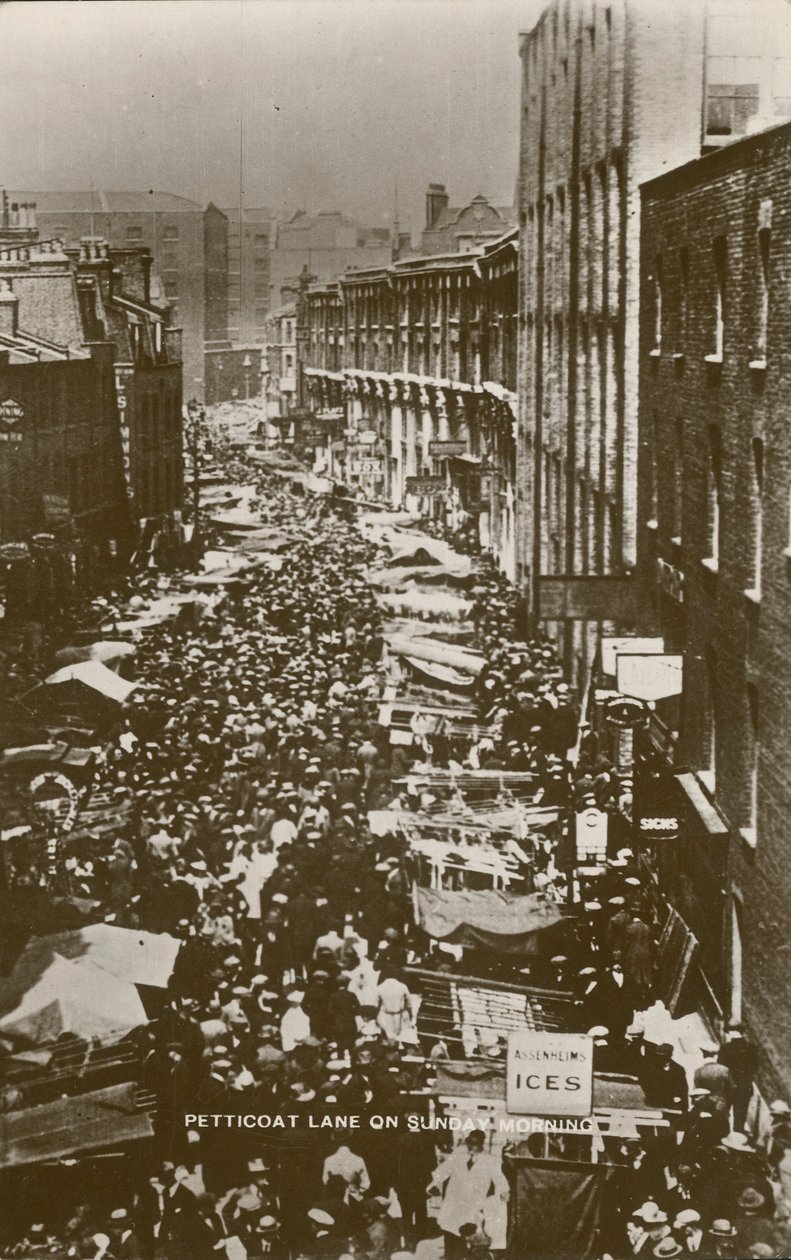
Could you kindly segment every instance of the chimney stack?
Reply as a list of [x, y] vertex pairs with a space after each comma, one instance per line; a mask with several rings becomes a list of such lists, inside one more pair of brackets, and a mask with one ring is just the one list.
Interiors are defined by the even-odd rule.
[[449, 199], [445, 185], [433, 183], [428, 186], [426, 198], [426, 228], [430, 229], [435, 225], [440, 215], [449, 205]]

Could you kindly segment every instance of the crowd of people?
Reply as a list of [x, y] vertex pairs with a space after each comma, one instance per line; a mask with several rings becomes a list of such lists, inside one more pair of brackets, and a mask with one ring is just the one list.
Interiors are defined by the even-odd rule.
[[[487, 1134], [473, 1131], [461, 1145], [430, 1124], [439, 1107], [431, 1085], [438, 1061], [461, 1054], [451, 1041], [422, 1031], [406, 965], [443, 966], [442, 958], [412, 923], [408, 845], [400, 835], [372, 835], [367, 811], [411, 802], [401, 783], [411, 751], [393, 747], [377, 718], [383, 678], [381, 609], [363, 574], [381, 555], [361, 534], [348, 509], [283, 485], [266, 474], [254, 506], [264, 524], [293, 532], [284, 565], [261, 568], [189, 619], [155, 625], [141, 636], [135, 661], [137, 689], [109, 736], [98, 788], [118, 803], [117, 830], [61, 846], [58, 891], [97, 904], [106, 922], [179, 937], [181, 945], [164, 1004], [150, 1024], [132, 1035], [139, 1087], [152, 1102], [153, 1137], [120, 1175], [102, 1177], [86, 1201], [43, 1203], [22, 1191], [2, 1227], [4, 1255], [71, 1255], [89, 1260], [178, 1260], [365, 1256], [369, 1260], [447, 1260], [504, 1253], [508, 1185]], [[578, 744], [577, 714], [550, 640], [520, 638], [515, 597], [505, 580], [481, 563], [473, 596], [476, 645], [487, 657], [475, 697], [487, 737], [420, 745], [421, 760], [535, 774], [537, 803], [611, 812], [611, 854], [595, 896], [572, 907], [565, 953], [545, 960], [559, 990], [573, 994], [567, 1027], [594, 1035], [597, 1068], [637, 1078], [648, 1107], [665, 1110], [668, 1125], [603, 1143], [602, 1158], [631, 1168], [628, 1190], [601, 1224], [600, 1256], [762, 1256], [790, 1254], [783, 1216], [791, 1158], [791, 1115], [779, 1100], [760, 1150], [746, 1133], [754, 1067], [749, 1043], [736, 1031], [723, 1047], [710, 1046], [692, 1081], [673, 1057], [674, 1046], [650, 1042], [641, 1014], [653, 999], [656, 921], [629, 846], [630, 785], [588, 736]], [[560, 826], [530, 837], [537, 884], [566, 898], [571, 862]], [[21, 883], [44, 876], [19, 858], [10, 875]], [[6, 1113], [29, 1104], [22, 1088], [2, 1105]], [[249, 477], [249, 470], [225, 455], [229, 478]], [[561, 1159], [567, 1149], [559, 1137], [543, 1153]], [[75, 1038], [64, 1049], [74, 1062]]]

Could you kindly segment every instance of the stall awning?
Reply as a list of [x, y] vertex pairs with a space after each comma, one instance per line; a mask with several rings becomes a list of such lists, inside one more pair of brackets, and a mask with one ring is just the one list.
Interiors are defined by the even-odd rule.
[[415, 887], [415, 904], [418, 924], [434, 939], [470, 947], [486, 947], [509, 953], [522, 953], [531, 951], [537, 933], [557, 926], [564, 918], [561, 907], [537, 894], [524, 896], [491, 890], [437, 890]]
[[710, 801], [697, 777], [692, 772], [685, 772], [676, 775], [678, 782], [698, 815], [701, 819], [708, 833], [714, 836], [728, 834], [728, 827], [715, 805]]
[[0, 1169], [68, 1158], [84, 1152], [112, 1147], [152, 1136], [153, 1130], [149, 1115], [136, 1107], [133, 1085], [127, 1084], [53, 1102], [0, 1116]]

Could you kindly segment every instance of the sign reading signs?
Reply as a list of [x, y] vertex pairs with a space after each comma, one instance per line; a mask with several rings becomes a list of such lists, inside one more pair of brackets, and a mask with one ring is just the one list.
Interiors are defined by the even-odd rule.
[[457, 457], [467, 453], [467, 443], [463, 440], [433, 440], [429, 442], [429, 457], [439, 459]]
[[421, 497], [442, 497], [446, 491], [446, 482], [444, 477], [426, 476], [408, 476], [405, 480], [405, 493]]
[[642, 838], [647, 841], [663, 839], [673, 839], [677, 837], [679, 832], [679, 821], [677, 817], [669, 815], [667, 816], [647, 816], [640, 819], [639, 824], [639, 832]]
[[519, 1031], [508, 1034], [506, 1106], [508, 1114], [524, 1114], [536, 1116], [586, 1117], [592, 1113], [593, 1068], [593, 1039], [586, 1035], [531, 1031]]

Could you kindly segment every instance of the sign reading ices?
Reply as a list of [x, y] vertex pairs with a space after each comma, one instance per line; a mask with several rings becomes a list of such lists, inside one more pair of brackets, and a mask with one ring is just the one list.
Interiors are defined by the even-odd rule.
[[507, 1064], [506, 1105], [508, 1114], [576, 1117], [589, 1116], [592, 1111], [593, 1089], [593, 1039], [586, 1035], [549, 1032], [518, 1031], [509, 1034]]

